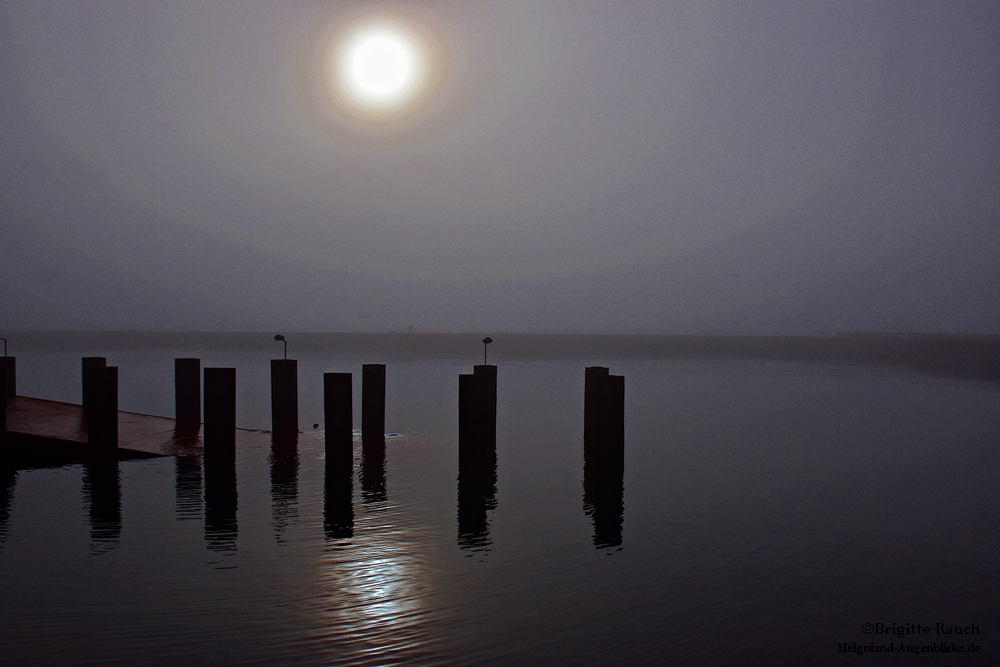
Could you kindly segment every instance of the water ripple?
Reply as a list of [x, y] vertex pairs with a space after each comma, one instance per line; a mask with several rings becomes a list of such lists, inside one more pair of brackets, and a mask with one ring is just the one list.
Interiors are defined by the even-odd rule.
[[358, 665], [427, 664], [434, 654], [434, 642], [430, 630], [435, 614], [425, 601], [433, 588], [427, 583], [426, 568], [405, 532], [390, 527], [376, 518], [377, 525], [360, 525], [358, 529], [366, 532], [364, 541], [344, 550], [328, 551], [319, 568], [317, 583], [319, 591], [314, 601], [320, 628], [313, 640], [329, 650], [334, 663]]

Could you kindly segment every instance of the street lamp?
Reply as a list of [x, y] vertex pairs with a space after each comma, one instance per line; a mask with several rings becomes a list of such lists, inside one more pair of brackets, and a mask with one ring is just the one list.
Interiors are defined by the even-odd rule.
[[274, 340], [284, 342], [284, 359], [288, 360], [287, 359], [287, 341], [283, 335], [279, 334], [274, 336]]
[[484, 347], [484, 365], [488, 364], [487, 363], [487, 353], [488, 345], [493, 342], [493, 338], [487, 337], [482, 340]]

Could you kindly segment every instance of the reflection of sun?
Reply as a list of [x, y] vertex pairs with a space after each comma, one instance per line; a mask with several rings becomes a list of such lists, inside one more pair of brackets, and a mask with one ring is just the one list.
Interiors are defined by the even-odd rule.
[[428, 53], [418, 34], [402, 25], [385, 21], [364, 24], [356, 28], [335, 44], [331, 51], [330, 73], [339, 92], [351, 105], [360, 110], [373, 113], [399, 111], [419, 95], [428, 77]]
[[321, 566], [319, 584], [321, 593], [317, 600], [321, 606], [324, 632], [321, 639], [336, 649], [338, 655], [356, 662], [391, 662], [411, 658], [415, 660], [427, 648], [432, 614], [424, 602], [428, 591], [421, 565], [401, 531], [390, 529], [383, 533], [374, 531], [366, 535], [370, 543], [356, 542], [347, 548], [328, 551], [328, 560]]

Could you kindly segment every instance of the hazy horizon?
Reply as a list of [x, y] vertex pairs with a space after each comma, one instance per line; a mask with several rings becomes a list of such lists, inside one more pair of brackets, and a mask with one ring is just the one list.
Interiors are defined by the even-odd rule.
[[[0, 2], [0, 194], [0, 330], [388, 331], [649, 334], [831, 334], [844, 331], [1000, 334], [1000, 39], [1000, 6], [991, 2], [825, 3], [543, 2], [210, 2], [134, 3], [129, 2]], [[414, 113], [386, 122], [361, 121], [324, 102], [317, 80], [330, 36], [370, 12], [398, 15], [433, 37], [435, 86]]]

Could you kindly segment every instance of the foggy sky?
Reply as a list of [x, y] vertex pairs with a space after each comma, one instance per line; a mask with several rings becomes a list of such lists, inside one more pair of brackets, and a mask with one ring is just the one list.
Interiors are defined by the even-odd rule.
[[[0, 6], [0, 329], [260, 329], [334, 331], [471, 331], [650, 333], [831, 333], [844, 330], [1000, 332], [1000, 5], [995, 2], [593, 2], [589, 0], [328, 2], [20, 0]], [[401, 8], [432, 29], [445, 55], [438, 89], [425, 106], [403, 121], [377, 126], [340, 117], [316, 95], [316, 62], [325, 34], [361, 11]]]

